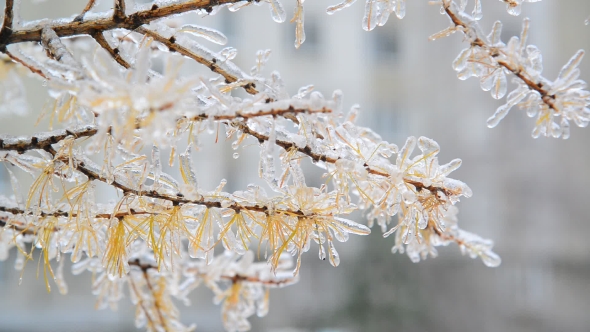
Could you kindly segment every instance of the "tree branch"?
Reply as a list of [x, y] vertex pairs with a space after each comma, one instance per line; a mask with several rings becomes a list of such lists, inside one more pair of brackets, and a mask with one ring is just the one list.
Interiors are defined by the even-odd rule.
[[126, 60], [122, 58], [119, 52], [118, 48], [112, 48], [109, 44], [105, 37], [104, 38], [103, 32], [97, 32], [93, 34], [92, 35], [92, 36], [100, 46], [108, 52], [115, 60], [118, 63], [123, 67], [127, 69], [129, 69], [131, 66]]
[[[140, 211], [133, 209], [126, 211], [119, 211], [115, 213], [102, 213], [94, 214], [90, 217], [94, 220], [99, 219], [121, 219], [128, 216], [149, 215], [157, 214], [149, 211]], [[33, 235], [37, 233], [36, 227], [29, 227], [29, 225], [22, 225], [8, 224], [8, 220], [6, 217], [0, 216], [0, 227], [10, 227], [25, 234], [29, 234]], [[77, 218], [80, 214], [60, 210], [52, 212], [41, 211], [37, 217], [46, 218], [52, 217], [57, 218]], [[0, 212], [8, 213], [14, 216], [30, 217], [35, 215], [29, 213], [24, 210], [17, 207], [9, 207], [0, 205]], [[59, 228], [54, 228], [53, 231], [59, 231]]]
[[[292, 283], [294, 279], [288, 279], [276, 281], [274, 280], [267, 280], [256, 277], [247, 276], [239, 274], [233, 275], [223, 275], [219, 276], [220, 279], [225, 280], [231, 281], [233, 283], [244, 282], [261, 284], [266, 286], [275, 287], [279, 287], [285, 284]], [[140, 268], [143, 273], [151, 269], [158, 270], [158, 267], [150, 264], [143, 264], [138, 260], [134, 260], [127, 263], [131, 266], [136, 266]], [[195, 268], [190, 269], [197, 277], [203, 277], [207, 274]]]
[[28, 64], [24, 61], [16, 56], [6, 49], [4, 52], [7, 56], [15, 62], [20, 64], [27, 68], [34, 74], [36, 74], [42, 77], [47, 80], [48, 78], [42, 70], [38, 68], [33, 67], [32, 65]]
[[159, 299], [156, 293], [154, 288], [151, 283], [147, 269], [142, 269], [142, 271], [144, 278], [145, 278], [147, 287], [153, 299], [153, 305], [156, 312], [158, 316], [160, 322], [160, 326], [167, 332], [169, 330], [167, 326], [165, 318], [162, 312], [162, 310]]
[[126, 8], [125, 4], [125, 0], [114, 0], [114, 12], [113, 19], [117, 21], [121, 21], [125, 19], [126, 15], [125, 12]]
[[15, 43], [31, 41], [40, 41], [43, 28], [47, 27], [53, 30], [60, 37], [67, 37], [77, 35], [91, 35], [97, 32], [101, 32], [119, 28], [130, 30], [134, 30], [143, 25], [158, 19], [174, 15], [202, 9], [206, 9], [212, 6], [239, 2], [241, 0], [196, 0], [179, 3], [174, 3], [160, 7], [154, 5], [150, 9], [139, 11], [127, 16], [121, 21], [117, 21], [113, 18], [99, 18], [81, 22], [74, 20], [70, 22], [54, 21], [50, 23], [40, 23], [32, 28], [15, 31], [4, 37], [0, 37], [0, 47]]
[[[43, 132], [37, 133], [29, 137], [23, 136], [18, 136], [0, 135], [0, 151], [15, 151], [22, 153], [31, 150], [39, 149], [44, 150], [72, 135], [75, 138], [90, 137], [95, 135], [98, 131], [98, 127], [94, 125], [89, 125], [75, 129], [64, 129], [47, 132]], [[250, 112], [237, 112], [233, 114], [210, 116], [204, 113], [193, 116], [188, 119], [191, 121], [199, 121], [211, 118], [215, 121], [229, 121], [240, 118], [247, 119], [266, 116], [287, 116], [293, 114], [306, 113], [310, 114], [315, 113], [332, 113], [331, 109], [324, 108], [319, 110], [300, 109], [296, 109], [291, 106], [286, 109], [273, 109], [266, 111]], [[138, 120], [136, 129], [140, 129], [140, 120]]]
[[6, 135], [0, 136], [0, 150], [12, 150], [21, 153], [29, 150], [40, 149], [44, 150], [61, 141], [70, 136], [77, 138], [94, 136], [98, 132], [97, 126], [89, 125], [76, 129], [67, 129], [57, 130], [50, 132], [44, 132], [38, 133], [30, 137], [25, 137], [21, 136], [17, 137], [13, 137]]
[[[314, 152], [312, 148], [308, 145], [304, 147], [299, 147], [293, 142], [276, 139], [275, 144], [288, 151], [294, 149], [301, 153], [306, 155], [314, 161], [317, 162], [321, 161], [333, 164], [337, 162], [338, 158], [333, 158], [321, 153]], [[443, 192], [447, 197], [454, 194], [445, 188], [432, 185], [427, 186], [420, 182], [413, 180], [404, 178], [404, 182], [408, 184], [413, 185], [416, 189], [418, 191], [425, 189], [435, 194], [438, 192]], [[242, 132], [251, 136], [261, 141], [268, 141], [269, 137], [252, 129], [244, 122], [238, 122], [233, 124], [238, 127]], [[379, 176], [385, 177], [387, 178], [391, 176], [388, 173], [365, 164], [364, 166], [368, 173]]]
[[[283, 214], [295, 217], [302, 218], [321, 217], [321, 215], [307, 215], [300, 211], [296, 211], [287, 209], [271, 208], [265, 205], [243, 205], [237, 202], [233, 202], [229, 205], [222, 205], [222, 201], [208, 200], [203, 196], [199, 199], [186, 199], [182, 193], [177, 193], [175, 196], [161, 193], [156, 190], [138, 190], [130, 187], [116, 180], [110, 181], [102, 175], [86, 166], [85, 162], [72, 155], [74, 168], [81, 173], [87, 176], [89, 180], [95, 180], [103, 182], [121, 190], [126, 195], [130, 194], [139, 197], [147, 197], [169, 201], [176, 205], [192, 204], [204, 206], [208, 208], [225, 208], [233, 210], [237, 213], [244, 211], [256, 212], [263, 213], [267, 215], [271, 215], [275, 213]], [[64, 162], [69, 163], [68, 156], [58, 156], [58, 152], [50, 146], [46, 146], [45, 150], [57, 158]], [[323, 217], [329, 217], [332, 215], [326, 215]]]
[[[138, 304], [144, 312], [149, 326], [156, 330], [156, 326], [155, 326], [150, 314], [146, 307], [145, 308], [144, 302], [141, 291], [137, 289], [137, 288], [133, 280], [133, 278], [129, 277], [128, 280], [129, 280], [130, 288], [134, 291], [137, 296], [138, 298], [139, 296]], [[131, 262], [128, 264], [131, 265]]]
[[42, 31], [41, 42], [45, 49], [47, 53], [47, 55], [55, 60], [80, 71], [79, 75], [82, 75], [82, 68], [78, 63], [73, 56], [61, 41], [60, 37], [50, 28], [44, 28]]
[[[3, 25], [0, 31], [0, 40], [5, 38], [11, 35], [13, 31], [14, 6], [14, 0], [6, 0], [5, 6], [4, 17]], [[6, 48], [6, 45], [2, 46], [0, 45], [1, 48], [4, 49]]]
[[[135, 30], [136, 31], [152, 38], [156, 41], [166, 45], [171, 51], [175, 51], [204, 65], [212, 71], [221, 75], [226, 79], [226, 82], [231, 83], [237, 81], [239, 78], [224, 70], [218, 63], [223, 63], [223, 59], [216, 58], [214, 54], [212, 59], [207, 59], [198, 55], [187, 48], [175, 42], [174, 37], [169, 38], [165, 38], [159, 34], [148, 29], [141, 27]], [[257, 94], [258, 92], [254, 84], [253, 83], [249, 83], [244, 86], [244, 89], [251, 94]]]
[[83, 19], [86, 13], [92, 9], [95, 5], [96, 4], [96, 0], [89, 0], [89, 1], [83, 10], [79, 15], [75, 17], [73, 22], [78, 22], [83, 21]]
[[[548, 90], [544, 89], [542, 82], [536, 82], [527, 76], [526, 70], [520, 66], [518, 67], [512, 65], [502, 60], [496, 62], [499, 66], [503, 67], [510, 72], [528, 86], [530, 90], [536, 91], [540, 95], [542, 100], [549, 108], [554, 110], [556, 113], [560, 113], [560, 111], [555, 104], [556, 103], [555, 96], [550, 95]], [[451, 20], [455, 27], [461, 27], [465, 34], [468, 35], [467, 31], [473, 31], [476, 37], [472, 42], [472, 46], [477, 46], [486, 51], [493, 59], [501, 55], [497, 52], [492, 50], [492, 47], [489, 45], [475, 33], [471, 27], [460, 19], [451, 9], [451, 1], [445, 0], [443, 3], [443, 7], [446, 14]], [[512, 6], [514, 2], [510, 0], [503, 0]]]

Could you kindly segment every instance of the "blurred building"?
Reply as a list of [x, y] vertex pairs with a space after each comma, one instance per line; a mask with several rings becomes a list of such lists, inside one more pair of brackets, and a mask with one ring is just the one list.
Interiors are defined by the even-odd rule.
[[[504, 258], [500, 268], [488, 269], [479, 261], [460, 256], [456, 247], [442, 249], [439, 257], [413, 265], [406, 256], [390, 254], [393, 238], [383, 239], [376, 228], [368, 238], [351, 238], [350, 242], [339, 246], [343, 263], [336, 269], [315, 258], [314, 249], [304, 257], [300, 284], [272, 292], [269, 317], [253, 319], [254, 331], [576, 331], [590, 331], [590, 256], [588, 196], [590, 151], [584, 144], [590, 141], [590, 130], [573, 128], [570, 140], [531, 139], [533, 120], [515, 108], [496, 129], [487, 129], [486, 120], [500, 104], [480, 89], [477, 80], [459, 81], [450, 65], [464, 45], [459, 35], [432, 42], [426, 37], [448, 26], [448, 19], [425, 1], [407, 1], [407, 17], [401, 21], [392, 16], [386, 25], [368, 33], [360, 28], [364, 4], [360, 2], [329, 17], [324, 8], [331, 3], [309, 1], [305, 3], [307, 40], [299, 50], [294, 49], [294, 24], [274, 24], [267, 8], [245, 8], [234, 14], [224, 10], [212, 17], [189, 16], [199, 24], [215, 27], [224, 32], [239, 53], [235, 62], [244, 69], [253, 66], [256, 50], [269, 48], [274, 51], [266, 71], [279, 70], [293, 95], [303, 85], [312, 84], [326, 96], [336, 88], [344, 91], [345, 105], [360, 104], [362, 109], [359, 121], [400, 146], [409, 135], [433, 137], [441, 145], [441, 163], [462, 157], [464, 166], [453, 175], [471, 186], [475, 196], [459, 203], [461, 225], [465, 229], [496, 241], [496, 251]], [[62, 331], [133, 330], [133, 307], [123, 300], [117, 313], [94, 311], [89, 277], [69, 277], [70, 294], [46, 293], [42, 280], [34, 280], [36, 262], [29, 263], [21, 287], [10, 260], [0, 264], [0, 331]], [[522, 17], [531, 17], [530, 42], [542, 49], [546, 77], [554, 78], [563, 64], [580, 48], [590, 50], [590, 26], [583, 25], [590, 12], [590, 2], [582, 0], [527, 2], [520, 17], [509, 17], [500, 1], [485, 1], [483, 27], [489, 31], [495, 18], [504, 22], [503, 40], [520, 33]], [[226, 145], [223, 155], [199, 163], [203, 186], [214, 187], [221, 178], [227, 178], [232, 190], [237, 190], [256, 180], [256, 148], [241, 152], [241, 161], [252, 159], [253, 171], [246, 176], [237, 175], [238, 166]], [[202, 288], [193, 297], [193, 306], [183, 309], [183, 320], [197, 323], [200, 331], [221, 331], [219, 308], [212, 305], [212, 293]], [[53, 12], [55, 17], [72, 15], [83, 7], [82, 1], [67, 1], [71, 6], [55, 6], [56, 0], [37, 4], [23, 3], [23, 11], [36, 19]], [[0, 132], [34, 132], [31, 119], [1, 119]], [[590, 65], [587, 58], [581, 67], [583, 80], [590, 81]], [[31, 96], [43, 90], [39, 83], [31, 82]], [[41, 98], [30, 103], [37, 110], [45, 101]], [[294, 3], [284, 1], [290, 16]], [[9, 185], [6, 179], [0, 182], [5, 193]]]

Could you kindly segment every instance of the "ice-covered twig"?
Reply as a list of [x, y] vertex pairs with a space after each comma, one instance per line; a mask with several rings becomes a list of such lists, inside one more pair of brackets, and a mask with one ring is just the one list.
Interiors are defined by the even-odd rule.
[[126, 60], [122, 58], [118, 49], [119, 48], [112, 48], [109, 44], [105, 37], [104, 38], [103, 32], [97, 32], [92, 35], [92, 36], [100, 46], [108, 52], [113, 58], [113, 59], [123, 67], [127, 69], [131, 67], [131, 66]]
[[74, 18], [74, 22], [78, 22], [82, 21], [86, 13], [92, 9], [96, 4], [96, 0], [89, 0], [87, 4], [83, 10], [79, 15]]
[[31, 64], [21, 59], [8, 50], [6, 50], [2, 51], [11, 59], [15, 62], [20, 64], [31, 71], [32, 73], [40, 76], [44, 79], [46, 80], [48, 79], [47, 75], [43, 72], [43, 70], [39, 68], [37, 68]]
[[70, 68], [73, 71], [77, 71], [79, 76], [83, 76], [82, 72], [82, 68], [77, 61], [61, 41], [60, 36], [59, 38], [53, 29], [49, 28], [44, 28], [42, 31], [41, 42], [44, 47], [46, 51], [48, 56]]
[[[208, 67], [212, 71], [221, 75], [225, 78], [228, 83], [236, 82], [237, 80], [245, 78], [238, 76], [234, 73], [229, 72], [226, 68], [230, 63], [219, 58], [213, 53], [203, 48], [202, 50], [204, 54], [197, 54], [197, 52], [186, 47], [177, 42], [174, 36], [167, 38], [156, 32], [146, 28], [141, 27], [135, 30], [152, 38], [156, 41], [166, 45], [171, 50], [179, 53], [196, 61]], [[251, 94], [256, 94], [258, 92], [254, 83], [248, 83], [243, 86], [246, 91]]]
[[[4, 38], [12, 33], [13, 29], [14, 11], [14, 0], [6, 0], [5, 7], [4, 15], [4, 19], [2, 27], [0, 31], [0, 39]], [[4, 48], [5, 50], [5, 45]]]
[[115, 21], [120, 21], [124, 20], [126, 16], [125, 11], [126, 11], [126, 7], [125, 0], [114, 0], [114, 13], [113, 17]]
[[81, 22], [74, 20], [70, 22], [57, 21], [49, 22], [29, 23], [26, 28], [15, 31], [1, 39], [0, 37], [0, 47], [15, 43], [30, 41], [40, 41], [43, 28], [47, 27], [55, 31], [59, 37], [65, 37], [77, 35], [91, 35], [98, 31], [106, 31], [116, 29], [126, 29], [132, 31], [143, 25], [162, 18], [197, 10], [203, 10], [213, 5], [221, 5], [239, 2], [239, 0], [201, 0], [197, 1], [188, 1], [178, 2], [172, 1], [165, 5], [158, 6], [156, 3], [149, 9], [141, 10], [126, 16], [123, 20], [118, 21], [111, 17], [101, 17]]
[[570, 120], [580, 127], [585, 127], [590, 121], [590, 93], [586, 89], [586, 83], [579, 78], [580, 71], [578, 67], [584, 54], [583, 50], [578, 51], [562, 69], [556, 79], [552, 81], [540, 75], [543, 69], [541, 53], [535, 45], [527, 45], [529, 20], [525, 18], [520, 38], [513, 36], [506, 45], [500, 39], [502, 25], [499, 21], [495, 23], [489, 36], [484, 36], [478, 23], [479, 19], [464, 12], [464, 7], [459, 6], [452, 0], [442, 0], [442, 11], [450, 18], [451, 26], [431, 36], [431, 39], [437, 39], [458, 32], [463, 33], [470, 46], [462, 51], [452, 64], [460, 79], [466, 79], [472, 76], [479, 77], [482, 89], [490, 91], [495, 99], [503, 98], [507, 91], [507, 81], [506, 74], [511, 74], [515, 77], [516, 89], [509, 93], [505, 104], [499, 107], [493, 116], [488, 119], [488, 127], [494, 127], [506, 116], [513, 106], [526, 110], [528, 116], [537, 118], [532, 134], [535, 138], [541, 135], [568, 138], [570, 134]]

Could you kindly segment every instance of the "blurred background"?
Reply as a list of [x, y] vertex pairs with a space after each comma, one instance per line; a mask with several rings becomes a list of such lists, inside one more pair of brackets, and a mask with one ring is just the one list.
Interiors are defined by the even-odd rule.
[[[337, 269], [316, 258], [315, 248], [305, 255], [299, 284], [271, 291], [270, 314], [264, 318], [252, 318], [253, 331], [283, 332], [422, 331], [590, 331], [590, 215], [589, 210], [590, 166], [590, 129], [573, 128], [570, 140], [540, 138], [535, 140], [530, 136], [534, 121], [515, 108], [495, 129], [487, 129], [486, 120], [501, 103], [479, 88], [478, 80], [459, 81], [450, 64], [465, 45], [458, 35], [429, 43], [428, 36], [448, 26], [448, 19], [425, 0], [408, 0], [406, 17], [401, 21], [392, 16], [386, 25], [368, 33], [361, 29], [364, 1], [328, 17], [324, 8], [339, 1], [306, 1], [305, 23], [307, 39], [299, 51], [294, 48], [294, 24], [273, 22], [266, 4], [244, 8], [235, 14], [224, 9], [214, 16], [185, 15], [178, 19], [220, 29], [239, 52], [235, 62], [246, 71], [254, 64], [256, 50], [270, 48], [274, 52], [266, 70], [280, 70], [292, 95], [303, 85], [312, 84], [326, 96], [341, 88], [347, 108], [358, 102], [362, 109], [359, 122], [376, 130], [383, 138], [401, 146], [409, 135], [433, 137], [441, 146], [440, 160], [443, 164], [458, 156], [464, 165], [452, 175], [470, 185], [475, 195], [459, 203], [461, 227], [497, 242], [495, 248], [504, 261], [499, 268], [486, 268], [481, 261], [461, 256], [456, 245], [440, 249], [440, 257], [413, 264], [406, 255], [392, 254], [393, 238], [383, 239], [377, 228], [369, 237], [352, 237], [348, 243], [337, 246], [343, 261]], [[116, 312], [95, 310], [89, 273], [75, 277], [68, 273], [69, 295], [46, 291], [42, 276], [36, 280], [36, 261], [28, 264], [19, 285], [20, 272], [14, 270], [14, 251], [10, 260], [0, 263], [0, 331], [133, 331], [134, 306], [125, 298]], [[482, 28], [489, 32], [495, 19], [504, 22], [503, 41], [520, 34], [522, 18], [531, 17], [530, 43], [537, 45], [543, 53], [546, 78], [554, 79], [562, 66], [580, 47], [590, 51], [590, 26], [583, 25], [590, 12], [589, 0], [525, 2], [521, 17], [510, 17], [500, 1], [484, 1]], [[214, 138], [204, 136], [206, 146], [195, 161], [201, 186], [212, 190], [222, 178], [228, 179], [228, 191], [240, 190], [257, 180], [257, 146], [247, 145], [239, 150], [241, 157], [234, 161], [228, 141], [212, 147]], [[27, 134], [48, 129], [45, 125], [32, 126], [48, 96], [41, 80], [25, 79], [30, 110], [28, 117], [0, 118], [0, 133]], [[212, 304], [212, 293], [203, 287], [194, 292], [192, 307], [180, 305], [183, 321], [197, 323], [199, 331], [222, 331], [219, 307]], [[83, 0], [49, 0], [42, 2], [22, 0], [23, 20], [64, 17], [79, 13], [86, 4]], [[11, 192], [7, 171], [0, 167], [0, 192]], [[309, 165], [308, 184], [317, 185], [321, 172]], [[590, 81], [590, 62], [587, 57], [581, 67], [583, 80]], [[293, 11], [294, 1], [284, 0], [289, 18]], [[110, 8], [110, 1], [103, 0], [98, 10]], [[207, 71], [194, 65], [194, 71]]]

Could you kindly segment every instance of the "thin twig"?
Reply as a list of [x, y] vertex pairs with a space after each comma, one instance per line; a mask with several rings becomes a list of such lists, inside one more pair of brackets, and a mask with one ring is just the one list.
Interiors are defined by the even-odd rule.
[[54, 21], [47, 24], [40, 24], [28, 29], [24, 29], [12, 32], [11, 34], [0, 39], [0, 46], [29, 41], [40, 41], [42, 29], [46, 27], [50, 28], [55, 31], [59, 37], [67, 37], [77, 35], [91, 35], [96, 32], [122, 28], [120, 29], [134, 30], [143, 25], [162, 18], [201, 9], [207, 9], [214, 5], [220, 5], [238, 2], [241, 0], [197, 0], [195, 1], [176, 3], [172, 3], [168, 5], [159, 7], [155, 5], [148, 9], [136, 12], [127, 16], [121, 21], [117, 21], [113, 18], [101, 18], [80, 22], [74, 20], [70, 22]]
[[[98, 127], [93, 125], [89, 125], [75, 129], [65, 129], [48, 132], [43, 132], [37, 133], [29, 137], [22, 136], [18, 136], [19, 140], [14, 140], [16, 137], [5, 135], [0, 135], [0, 151], [15, 151], [22, 153], [31, 150], [39, 149], [43, 150], [65, 139], [69, 136], [76, 138], [89, 137], [94, 136], [98, 131]], [[204, 113], [190, 117], [188, 120], [193, 121], [205, 120], [210, 118], [215, 121], [229, 121], [240, 118], [247, 119], [266, 116], [285, 116], [289, 114], [293, 114], [306, 113], [310, 114], [315, 113], [331, 113], [332, 109], [323, 108], [319, 110], [300, 109], [296, 109], [291, 106], [286, 109], [272, 109], [268, 111], [261, 111], [249, 113], [247, 112], [237, 112], [234, 114], [210, 116]], [[136, 129], [141, 129], [140, 125], [141, 121], [138, 121]]]
[[125, 12], [126, 8], [125, 4], [125, 0], [114, 0], [114, 13], [113, 18], [118, 21], [120, 21], [124, 20], [126, 16]]
[[[292, 283], [294, 279], [287, 279], [278, 281], [261, 279], [256, 277], [247, 276], [239, 274], [228, 276], [230, 275], [222, 275], [218, 277], [223, 280], [227, 280], [233, 283], [243, 282], [260, 284], [273, 287], [277, 287], [286, 284]], [[134, 260], [127, 263], [131, 266], [137, 266], [144, 273], [150, 269], [159, 270], [158, 266], [156, 266], [149, 264], [143, 264], [138, 260]], [[201, 272], [194, 268], [189, 269], [194, 271], [196, 276], [201, 277], [206, 277], [208, 273]]]
[[119, 48], [112, 48], [109, 44], [105, 37], [104, 38], [103, 32], [97, 32], [93, 34], [92, 35], [92, 36], [100, 46], [108, 52], [115, 60], [118, 63], [122, 66], [128, 70], [131, 66], [126, 60], [122, 58], [118, 49]]
[[[15, 31], [4, 29], [0, 32], [0, 51], [4, 51], [8, 45], [28, 41], [43, 41], [43, 31], [53, 31], [58, 38], [79, 35], [90, 35], [94, 36], [106, 31], [116, 29], [125, 29], [133, 31], [155, 20], [173, 15], [201, 9], [209, 9], [214, 6], [237, 2], [241, 0], [201, 0], [179, 3], [174, 3], [164, 6], [153, 5], [150, 9], [139, 11], [127, 16], [124, 13], [124, 0], [115, 0], [115, 15], [110, 18], [102, 18], [86, 21], [76, 18], [70, 22], [63, 23], [57, 21], [47, 24], [39, 25], [32, 28]], [[150, 34], [155, 39], [167, 45], [170, 49], [192, 58], [210, 68], [215, 72], [221, 74], [229, 82], [236, 82], [239, 78], [225, 71], [215, 63], [222, 59], [205, 59], [198, 56], [189, 50], [159, 35], [142, 28], [143, 34]], [[249, 83], [244, 86], [247, 92], [253, 94], [258, 93], [253, 83]]]
[[96, 0], [89, 0], [89, 1], [81, 13], [82, 14], [80, 14], [74, 18], [74, 22], [78, 22], [82, 21], [86, 13], [92, 9], [95, 5], [96, 4]]
[[30, 137], [19, 136], [19, 139], [15, 140], [10, 138], [15, 138], [7, 135], [0, 135], [0, 150], [8, 150], [17, 151], [21, 153], [30, 150], [39, 149], [43, 150], [63, 140], [69, 136], [76, 137], [74, 138], [89, 137], [95, 135], [98, 130], [96, 126], [90, 125], [76, 129], [67, 129], [57, 130], [50, 132], [43, 132], [35, 134]]
[[[300, 211], [276, 208], [272, 209], [265, 205], [243, 205], [233, 201], [229, 206], [224, 204], [220, 201], [207, 200], [203, 195], [200, 199], [186, 199], [182, 193], [178, 193], [175, 195], [164, 194], [155, 190], [144, 190], [132, 188], [116, 180], [111, 181], [95, 171], [87, 167], [85, 162], [73, 156], [73, 163], [76, 170], [87, 176], [89, 180], [97, 180], [108, 184], [123, 191], [123, 195], [132, 195], [138, 197], [147, 197], [169, 201], [176, 205], [183, 205], [187, 204], [200, 205], [209, 208], [224, 208], [234, 210], [236, 214], [244, 211], [257, 212], [269, 215], [274, 213], [287, 215], [300, 218], [308, 218], [322, 216], [322, 215], [307, 215]], [[62, 159], [63, 162], [69, 162], [68, 157], [64, 156], [58, 157], [57, 151], [50, 146], [44, 149], [55, 157]], [[323, 215], [325, 217], [330, 217], [330, 215]]]
[[82, 72], [81, 67], [69, 51], [61, 41], [60, 37], [50, 28], [44, 28], [42, 31], [41, 42], [45, 49], [47, 53], [47, 55], [55, 60], [64, 64], [75, 68]]
[[[16, 217], [18, 216], [22, 217], [59, 218], [77, 218], [80, 214], [71, 212], [59, 210], [52, 212], [48, 212], [42, 211], [35, 215], [16, 207], [9, 207], [0, 205], [0, 212], [8, 213]], [[165, 213], [166, 211], [151, 212], [147, 211], [140, 211], [133, 209], [126, 211], [119, 211], [115, 213], [99, 213], [91, 216], [91, 220], [104, 219], [122, 219], [129, 216], [138, 216], [151, 215]], [[17, 231], [21, 232], [22, 234], [35, 235], [38, 233], [38, 225], [24, 225], [19, 222], [19, 224], [12, 223], [8, 224], [9, 218], [5, 216], [0, 216], [0, 228], [5, 227], [10, 227]], [[55, 232], [60, 230], [57, 226], [51, 230]]]
[[[293, 142], [276, 139], [275, 144], [288, 151], [294, 149], [304, 154], [316, 162], [320, 161], [335, 164], [339, 158], [333, 158], [321, 153], [314, 152], [312, 148], [308, 145], [301, 147], [298, 146]], [[425, 189], [435, 194], [438, 192], [442, 192], [447, 196], [455, 194], [443, 187], [432, 185], [427, 186], [420, 182], [413, 180], [404, 178], [405, 183], [413, 185], [416, 189], [418, 191]], [[242, 132], [251, 136], [261, 141], [269, 141], [269, 136], [260, 133], [252, 129], [244, 122], [237, 122], [233, 124], [238, 127]], [[390, 174], [384, 171], [375, 168], [365, 164], [364, 166], [368, 173], [379, 176], [386, 177], [390, 177]]]
[[155, 331], [156, 329], [153, 320], [150, 315], [150, 314], [147, 310], [147, 309], [144, 305], [144, 301], [142, 296], [142, 292], [140, 292], [137, 288], [134, 282], [132, 277], [128, 278], [130, 286], [139, 299], [138, 303], [144, 312], [146, 316], [148, 322], [148, 326], [151, 326]]
[[[171, 50], [177, 52], [198, 62], [208, 67], [212, 71], [221, 75], [225, 78], [227, 83], [231, 83], [237, 81], [239, 78], [225, 71], [225, 70], [217, 64], [222, 62], [223, 60], [215, 57], [211, 59], [207, 59], [198, 55], [187, 48], [175, 42], [174, 37], [168, 39], [155, 32], [145, 28], [141, 27], [135, 30], [154, 39], [154, 40], [167, 46]], [[258, 92], [254, 84], [253, 83], [249, 83], [244, 86], [244, 89], [251, 94], [257, 94]]]
[[164, 316], [160, 307], [160, 304], [158, 299], [156, 296], [155, 290], [153, 287], [149, 278], [148, 270], [146, 269], [142, 269], [143, 275], [146, 281], [146, 284], [148, 289], [152, 295], [153, 299], [153, 305], [156, 311], [160, 321], [160, 326], [165, 330], [163, 331], [168, 331], [168, 329]]
[[[560, 111], [555, 104], [555, 96], [549, 94], [549, 91], [543, 88], [543, 84], [540, 82], [536, 82], [526, 75], [526, 70], [522, 68], [514, 66], [504, 61], [498, 60], [500, 61], [496, 61], [498, 65], [505, 68], [527, 85], [532, 90], [540, 94], [542, 100], [549, 108], [553, 109], [556, 113], [560, 113]], [[461, 27], [467, 36], [467, 31], [472, 30], [470, 26], [461, 20], [451, 9], [451, 1], [443, 1], [443, 7], [445, 12], [456, 27]], [[491, 47], [483, 40], [478, 35], [471, 43], [473, 46], [477, 46], [488, 53], [493, 58], [499, 57], [499, 53], [491, 50]]]
[[27, 63], [10, 52], [11, 51], [6, 50], [4, 52], [9, 58], [18, 63], [29, 69], [31, 72], [40, 76], [47, 80], [48, 78], [43, 72], [41, 69], [33, 67], [33, 66]]
[[[4, 17], [3, 25], [0, 31], [0, 39], [5, 38], [11, 34], [13, 30], [14, 6], [14, 0], [6, 0], [5, 6]], [[5, 46], [2, 48], [5, 49]]]

